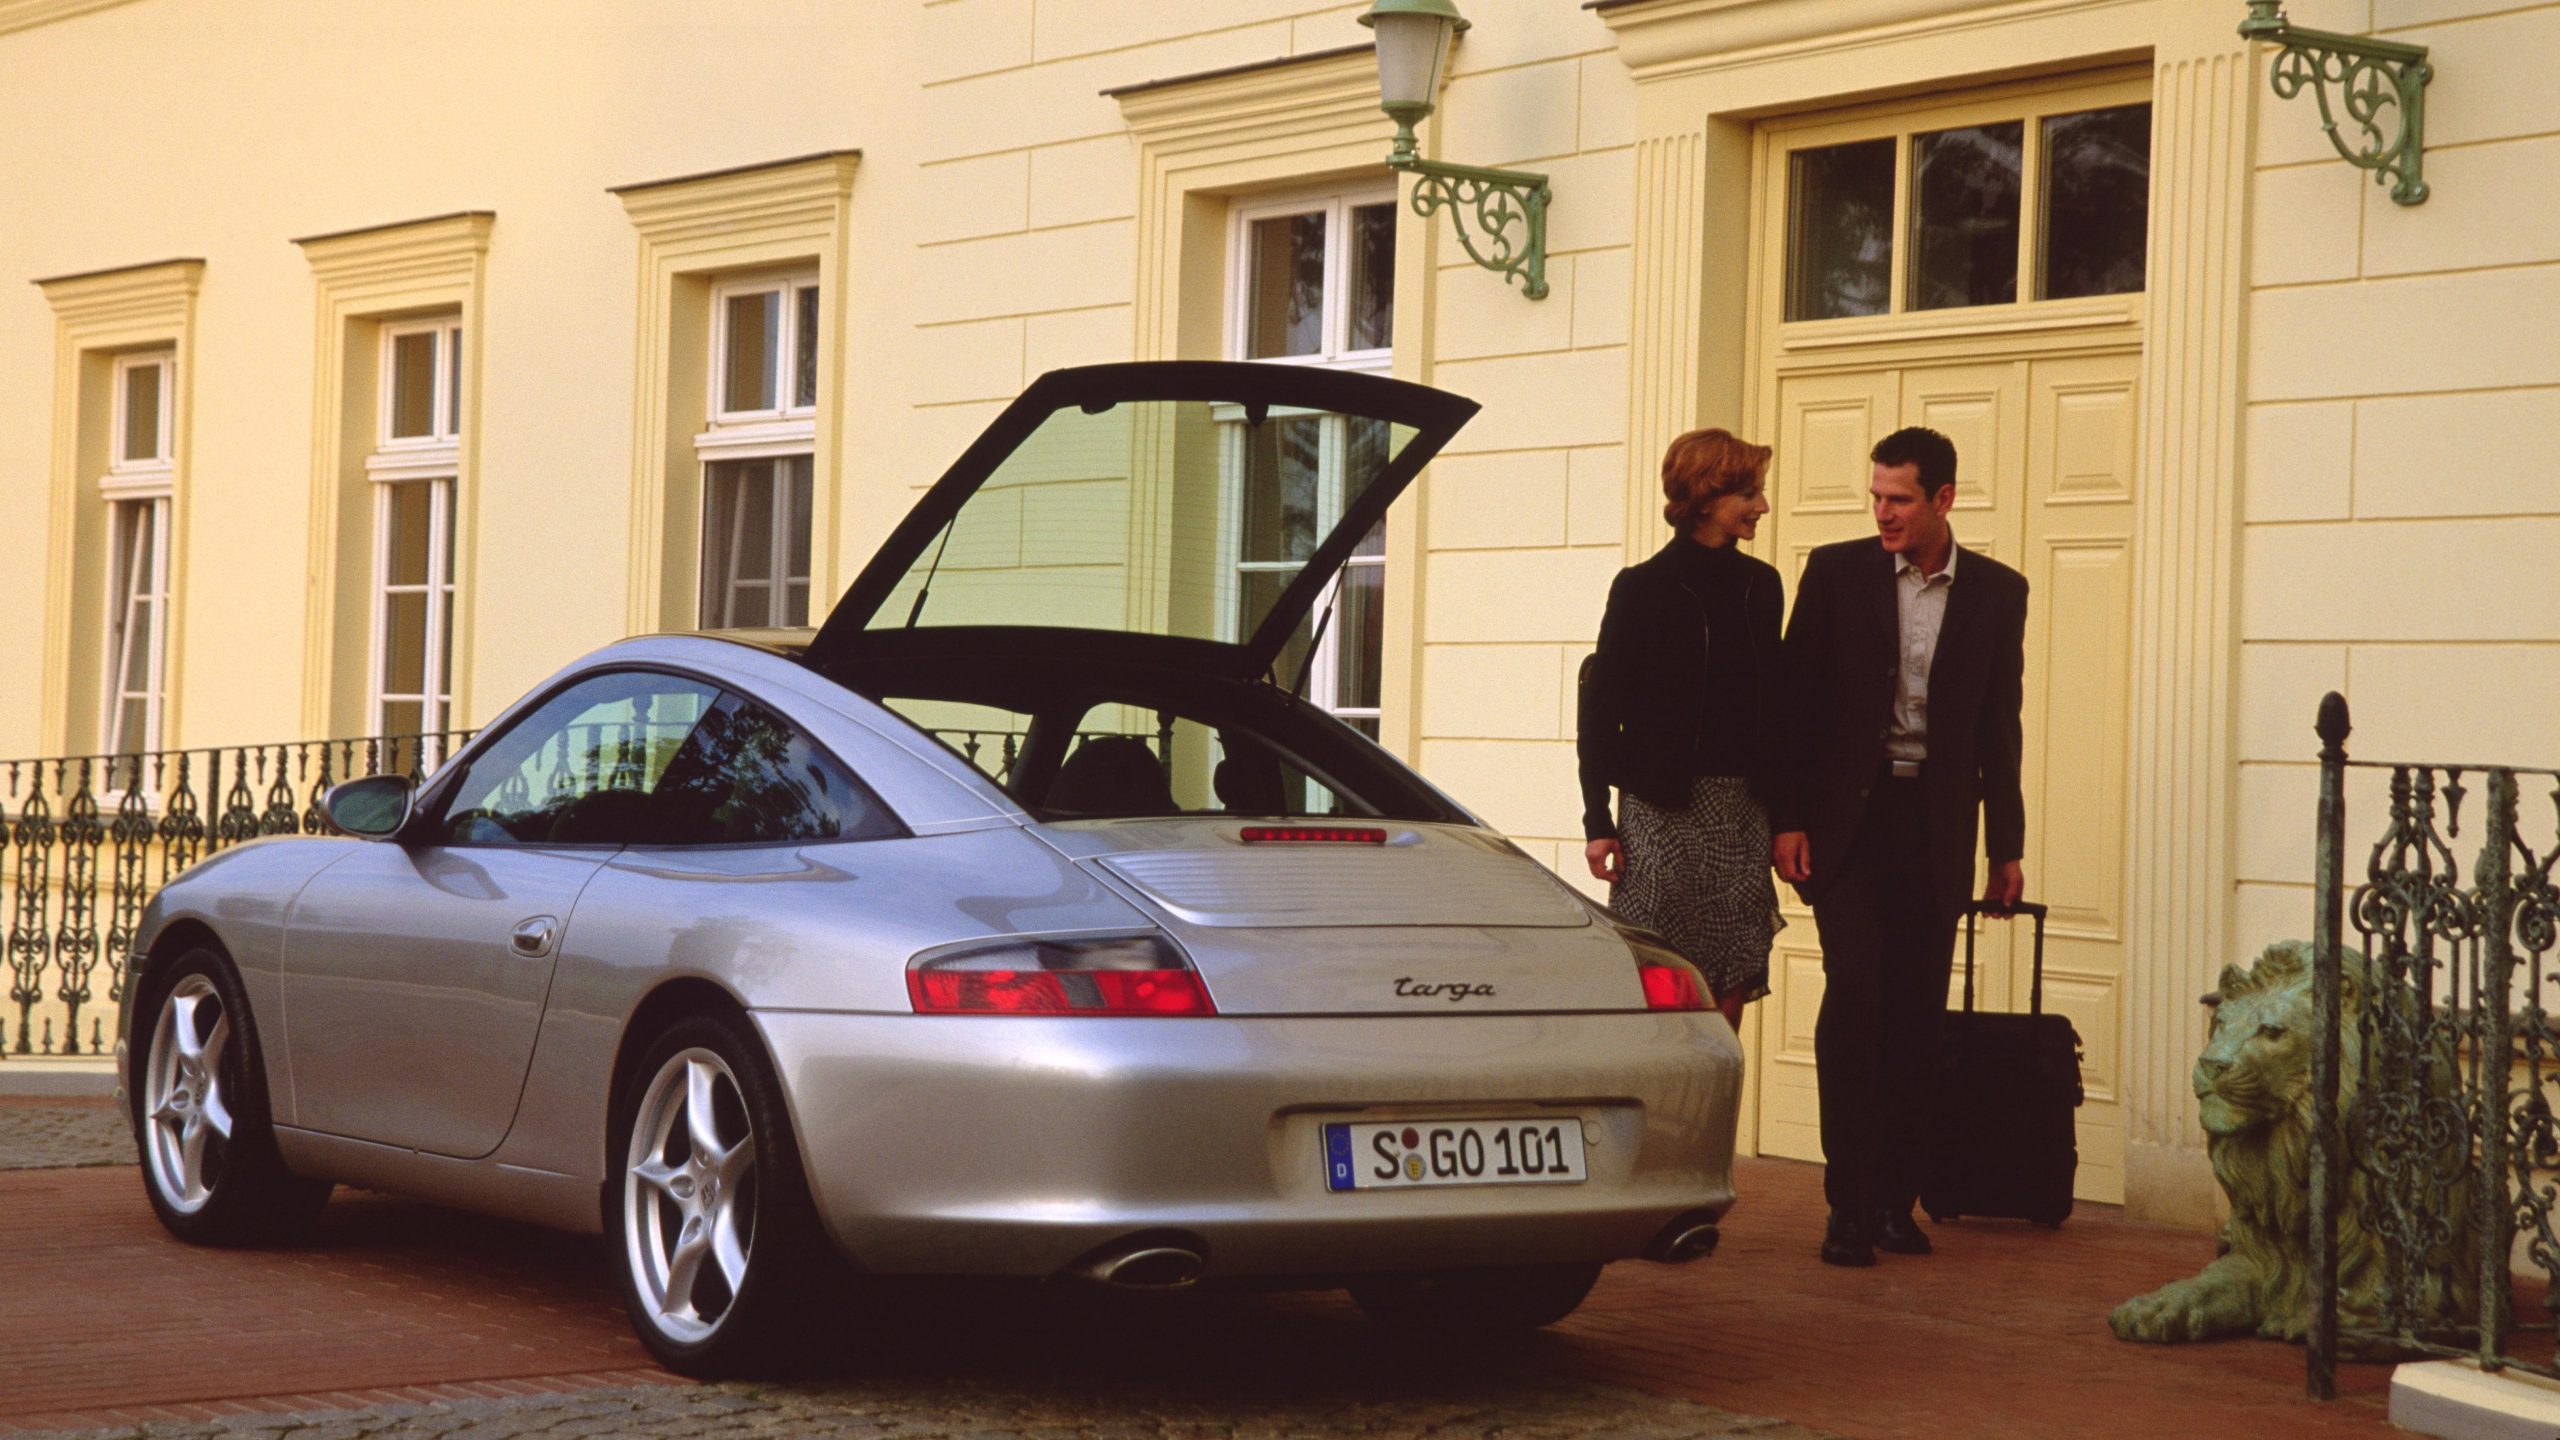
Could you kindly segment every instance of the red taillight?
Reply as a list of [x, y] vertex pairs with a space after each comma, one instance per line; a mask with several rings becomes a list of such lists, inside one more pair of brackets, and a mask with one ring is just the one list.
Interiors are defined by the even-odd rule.
[[911, 963], [907, 977], [911, 1000], [918, 1014], [1148, 1016], [1215, 1015], [1215, 1008], [1201, 979], [1179, 950], [1158, 934], [1034, 937], [984, 942], [938, 952]]
[[1275, 843], [1330, 843], [1384, 845], [1388, 837], [1386, 829], [1372, 827], [1321, 826], [1246, 826], [1241, 833], [1241, 841], [1250, 844]]
[[911, 1000], [919, 1013], [1015, 1015], [1210, 1015], [1216, 1012], [1197, 975], [1189, 970], [1039, 971], [949, 969], [909, 971]]
[[1710, 1008], [1697, 974], [1687, 966], [1639, 959], [1639, 974], [1648, 1009], [1658, 1011], [1696, 1011]]

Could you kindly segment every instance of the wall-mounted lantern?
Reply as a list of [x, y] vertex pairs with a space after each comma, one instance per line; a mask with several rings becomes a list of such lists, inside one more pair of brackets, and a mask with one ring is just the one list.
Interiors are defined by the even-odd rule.
[[[2341, 157], [2374, 174], [2376, 183], [2391, 183], [2391, 199], [2404, 206], [2422, 203], [2430, 192], [2422, 177], [2423, 101], [2432, 72], [2423, 46], [2295, 27], [2282, 13], [2282, 0], [2248, 0], [2249, 15], [2238, 28], [2242, 38], [2267, 41], [2281, 47], [2270, 66], [2270, 81], [2277, 97], [2289, 100], [2306, 88], [2314, 90], [2324, 128]], [[2357, 131], [2353, 141], [2341, 128], [2342, 119]]]
[[1359, 21], [1375, 31], [1382, 110], [1398, 125], [1387, 165], [1417, 177], [1412, 206], [1424, 218], [1449, 209], [1461, 246], [1481, 266], [1523, 283], [1527, 298], [1541, 299], [1549, 292], [1545, 277], [1545, 222], [1551, 191], [1545, 175], [1434, 162], [1419, 158], [1415, 129], [1434, 109], [1455, 33], [1469, 27], [1452, 0], [1376, 0]]

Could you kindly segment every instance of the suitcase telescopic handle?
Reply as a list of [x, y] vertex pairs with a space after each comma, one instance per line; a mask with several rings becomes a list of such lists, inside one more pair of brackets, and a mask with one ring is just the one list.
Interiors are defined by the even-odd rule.
[[2030, 1014], [2041, 1014], [2045, 928], [2049, 907], [2041, 902], [2020, 901], [2001, 911], [1978, 899], [1971, 899], [1963, 907], [1965, 935], [1965, 955], [1963, 1007], [1968, 1014], [1974, 1010], [1975, 918], [1985, 914], [2009, 918], [2024, 914], [2034, 919], [2034, 942]]

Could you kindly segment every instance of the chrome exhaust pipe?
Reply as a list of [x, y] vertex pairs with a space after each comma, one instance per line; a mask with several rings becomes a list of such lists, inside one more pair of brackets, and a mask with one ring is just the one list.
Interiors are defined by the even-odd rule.
[[1714, 1216], [1706, 1212], [1692, 1212], [1675, 1219], [1661, 1231], [1643, 1252], [1643, 1258], [1659, 1263], [1670, 1264], [1685, 1263], [1707, 1257], [1713, 1253], [1720, 1239], [1720, 1233]]
[[1199, 1251], [1183, 1245], [1157, 1242], [1124, 1243], [1107, 1249], [1069, 1268], [1067, 1273], [1077, 1278], [1121, 1289], [1159, 1291], [1191, 1287], [1204, 1271], [1205, 1259]]

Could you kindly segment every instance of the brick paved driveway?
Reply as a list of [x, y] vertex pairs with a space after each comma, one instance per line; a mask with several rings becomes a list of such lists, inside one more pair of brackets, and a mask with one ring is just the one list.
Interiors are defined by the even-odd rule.
[[[1479, 1355], [1395, 1351], [1337, 1295], [1204, 1295], [1140, 1306], [1013, 1285], [898, 1286], [881, 1301], [896, 1323], [849, 1352], [834, 1374], [792, 1387], [688, 1387], [652, 1371], [627, 1327], [594, 1243], [343, 1190], [310, 1244], [282, 1253], [210, 1252], [171, 1243], [152, 1220], [130, 1167], [0, 1171], [0, 1431], [158, 1417], [153, 1434], [213, 1433], [178, 1422], [207, 1402], [248, 1399], [230, 1411], [363, 1407], [342, 1433], [390, 1436], [553, 1434], [1197, 1435], [1410, 1434], [1967, 1437], [2382, 1436], [2386, 1369], [2351, 1369], [2348, 1400], [2324, 1408], [2300, 1400], [2300, 1350], [2251, 1342], [2168, 1350], [2118, 1345], [2102, 1325], [2107, 1304], [2201, 1265], [2207, 1242], [2088, 1208], [2059, 1233], [1993, 1223], [1942, 1227], [1939, 1256], [1844, 1273], [1811, 1262], [1820, 1216], [1818, 1168], [1745, 1161], [1723, 1251], [1692, 1267], [1614, 1266], [1583, 1310], [1555, 1330]], [[0, 1167], [8, 1157], [22, 1107], [0, 1101]], [[243, 1418], [248, 1434], [281, 1434], [288, 1426]]]

